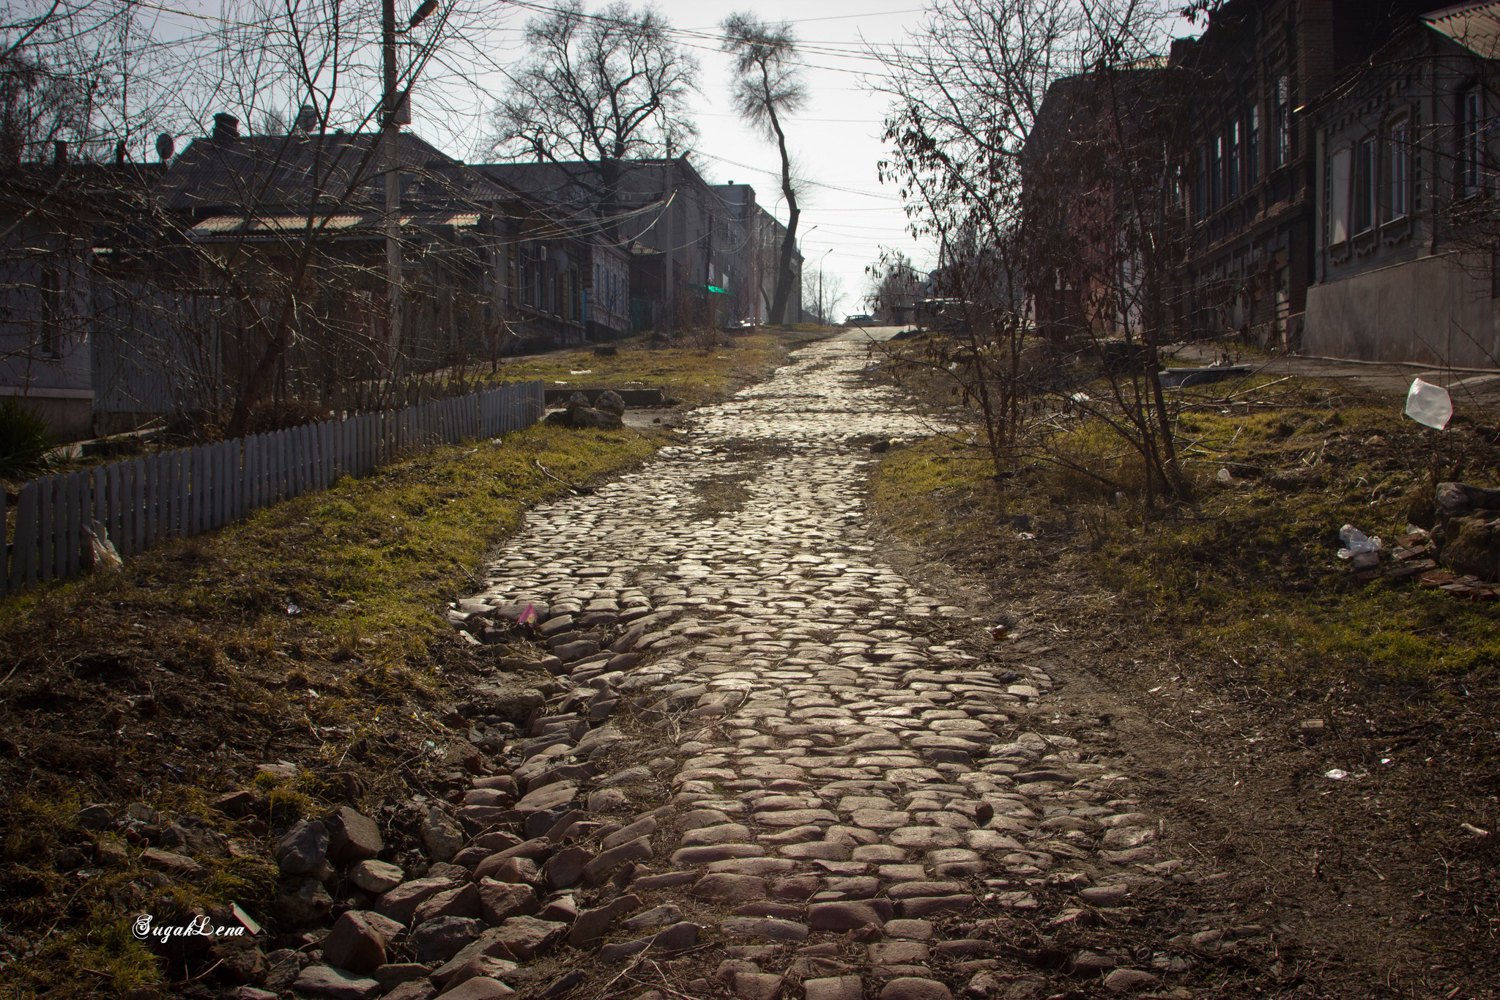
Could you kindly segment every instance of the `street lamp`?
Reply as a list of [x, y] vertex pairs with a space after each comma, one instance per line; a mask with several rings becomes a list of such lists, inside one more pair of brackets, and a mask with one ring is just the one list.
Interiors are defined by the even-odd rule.
[[828, 323], [823, 295], [823, 276], [824, 264], [828, 255], [834, 250], [831, 246], [820, 258], [819, 271], [819, 288], [818, 297], [820, 317], [825, 325]]

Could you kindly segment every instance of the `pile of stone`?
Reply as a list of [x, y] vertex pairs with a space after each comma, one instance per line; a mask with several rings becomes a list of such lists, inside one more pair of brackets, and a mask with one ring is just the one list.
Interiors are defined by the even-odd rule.
[[612, 390], [604, 390], [591, 402], [588, 396], [581, 392], [573, 393], [565, 409], [549, 414], [545, 423], [577, 429], [595, 428], [600, 429], [618, 429], [623, 427], [623, 415], [627, 406], [622, 397]]
[[1382, 574], [1389, 579], [1416, 578], [1420, 585], [1470, 599], [1493, 600], [1500, 596], [1500, 490], [1481, 488], [1453, 481], [1438, 484], [1434, 501], [1434, 526], [1431, 532], [1416, 530], [1402, 537], [1391, 553], [1391, 561]]
[[[287, 989], [304, 996], [420, 1000], [439, 995], [463, 1000], [510, 995], [523, 984], [540, 996], [562, 995], [582, 978], [567, 972], [550, 982], [530, 982], [524, 964], [562, 946], [596, 952], [597, 962], [619, 963], [648, 949], [667, 955], [697, 945], [702, 928], [671, 905], [647, 907], [638, 893], [678, 885], [681, 875], [639, 875], [638, 868], [656, 856], [652, 838], [670, 810], [638, 808], [637, 803], [665, 795], [664, 777], [677, 765], [664, 758], [641, 764], [626, 764], [637, 744], [608, 721], [628, 671], [642, 662], [636, 647], [651, 626], [667, 619], [644, 604], [589, 608], [576, 603], [491, 605], [467, 600], [452, 612], [453, 622], [506, 665], [540, 667], [568, 678], [568, 689], [553, 714], [535, 714], [508, 752], [508, 765], [475, 776], [449, 800], [428, 803], [417, 827], [422, 847], [410, 872], [392, 862], [373, 823], [350, 808], [292, 826], [279, 840], [275, 854], [284, 880], [278, 911], [287, 922], [329, 924], [327, 931], [312, 931], [304, 948], [276, 950], [265, 957], [265, 971], [236, 993], [239, 1000], [268, 1000]], [[340, 889], [344, 898], [336, 905], [327, 889]], [[604, 941], [613, 931], [623, 931], [623, 940]]]

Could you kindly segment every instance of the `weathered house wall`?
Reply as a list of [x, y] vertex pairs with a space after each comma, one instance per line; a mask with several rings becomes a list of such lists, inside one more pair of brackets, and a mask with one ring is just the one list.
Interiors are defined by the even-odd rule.
[[[1482, 249], [1495, 235], [1488, 202], [1494, 195], [1493, 166], [1497, 149], [1488, 125], [1500, 108], [1495, 99], [1496, 66], [1413, 20], [1411, 25], [1316, 108], [1318, 174], [1316, 280], [1309, 292], [1304, 350], [1320, 355], [1473, 367], [1500, 366], [1500, 312], [1492, 253]], [[1480, 217], [1464, 221], [1471, 207]]]

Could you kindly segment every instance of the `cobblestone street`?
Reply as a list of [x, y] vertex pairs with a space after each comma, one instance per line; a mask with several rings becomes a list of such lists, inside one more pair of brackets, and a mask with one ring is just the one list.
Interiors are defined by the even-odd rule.
[[[976, 618], [888, 567], [861, 522], [871, 440], [921, 434], [887, 390], [862, 382], [868, 339], [849, 335], [805, 348], [771, 379], [695, 416], [687, 435], [644, 468], [591, 493], [533, 510], [523, 531], [489, 568], [488, 586], [454, 613], [513, 620], [535, 607], [552, 668], [570, 688], [533, 719], [512, 773], [477, 778], [456, 816], [472, 840], [426, 878], [395, 888], [381, 901], [418, 899], [429, 922], [455, 919], [433, 904], [478, 880], [486, 918], [431, 976], [456, 996], [503, 996], [499, 982], [530, 995], [924, 1000], [954, 996], [1051, 996], [1042, 980], [1002, 973], [997, 959], [1013, 920], [1068, 922], [1118, 907], [1181, 870], [1153, 847], [1157, 824], [1131, 797], [1131, 781], [1096, 749], [1049, 729], [1054, 680]], [[1173, 952], [1069, 953], [1054, 960], [1070, 974], [1107, 992], [1170, 991], [1191, 950], [1219, 940], [1216, 931]], [[417, 922], [411, 934], [418, 945], [437, 928]], [[414, 982], [389, 995], [426, 996]]]

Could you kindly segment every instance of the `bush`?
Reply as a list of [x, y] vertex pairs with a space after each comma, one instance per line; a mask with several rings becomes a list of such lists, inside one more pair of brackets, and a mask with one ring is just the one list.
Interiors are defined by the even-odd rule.
[[1133, 498], [1142, 495], [1145, 485], [1145, 468], [1140, 453], [1116, 430], [1100, 419], [1090, 417], [1071, 428], [1051, 436], [1042, 448], [1045, 459], [1053, 464], [1050, 477], [1051, 493], [1056, 499], [1087, 500], [1110, 500], [1118, 490]]
[[50, 431], [45, 421], [13, 395], [0, 402], [0, 477], [18, 478], [35, 475], [47, 467], [47, 453], [52, 446]]

